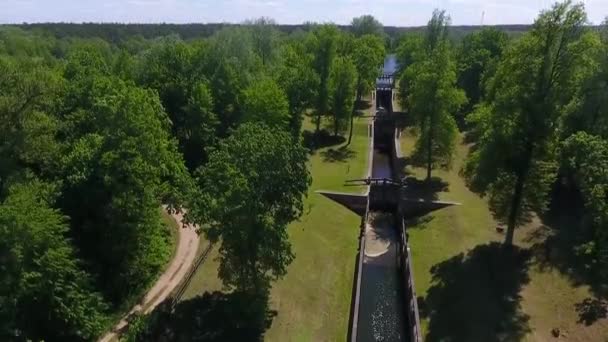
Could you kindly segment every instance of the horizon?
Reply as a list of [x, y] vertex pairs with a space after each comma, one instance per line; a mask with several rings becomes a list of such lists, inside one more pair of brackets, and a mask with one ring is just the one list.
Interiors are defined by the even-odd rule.
[[[325, 23], [331, 22], [340, 25], [349, 25], [352, 18], [367, 14], [372, 15], [386, 27], [418, 27], [425, 26], [435, 8], [445, 9], [452, 19], [452, 26], [530, 25], [542, 10], [549, 9], [554, 2], [546, 0], [498, 0], [490, 2], [479, 0], [379, 0], [372, 4], [359, 0], [340, 0], [328, 3], [321, 0], [229, 0], [214, 4], [207, 0], [113, 0], [89, 2], [85, 3], [73, 0], [57, 0], [52, 5], [42, 0], [5, 0], [0, 5], [0, 24], [13, 24], [62, 23], [81, 24], [86, 23], [111, 24], [241, 24], [245, 21], [261, 17], [272, 18], [278, 25], [301, 25], [308, 22]], [[600, 25], [608, 14], [608, 1], [600, 0], [588, 0], [584, 2], [590, 25]]]

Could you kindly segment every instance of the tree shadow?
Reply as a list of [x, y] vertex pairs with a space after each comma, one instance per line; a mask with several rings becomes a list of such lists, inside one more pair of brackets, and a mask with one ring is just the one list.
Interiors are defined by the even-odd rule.
[[419, 298], [421, 315], [430, 319], [426, 341], [520, 341], [530, 330], [528, 322], [530, 318], [522, 312], [520, 290], [529, 280], [528, 271], [531, 255], [529, 251], [515, 247], [508, 249], [495, 242], [489, 244], [479, 245], [466, 254], [462, 253], [431, 267], [432, 284], [425, 298]]
[[576, 190], [557, 187], [553, 192], [549, 210], [541, 214], [540, 218], [543, 224], [544, 233], [547, 237], [534, 242], [531, 249], [535, 251], [535, 257], [541, 269], [555, 269], [567, 276], [574, 286], [588, 285], [596, 300], [608, 299], [608, 285], [602, 279], [601, 273], [593, 263], [586, 259], [584, 253], [578, 252], [580, 246], [593, 239], [594, 233], [589, 224], [589, 218], [585, 216], [585, 211], [580, 193]]
[[421, 230], [427, 228], [429, 223], [434, 219], [434, 215], [429, 214], [428, 215], [420, 216], [407, 219], [406, 224], [408, 230], [411, 229], [417, 229]]
[[445, 192], [449, 191], [449, 183], [445, 181], [438, 177], [433, 177], [428, 181], [424, 180], [420, 180], [410, 176], [403, 179], [405, 186], [404, 190], [404, 194], [407, 198], [411, 199], [434, 200], [438, 200], [438, 192]]
[[354, 104], [354, 109], [358, 111], [362, 111], [367, 110], [370, 108], [371, 108], [371, 102], [367, 100], [356, 100]]
[[586, 298], [580, 303], [575, 304], [575, 309], [579, 315], [579, 319], [578, 323], [583, 323], [587, 326], [591, 325], [597, 321], [608, 317], [608, 301], [603, 300], [595, 298]]
[[277, 313], [268, 309], [268, 302], [266, 298], [255, 297], [245, 293], [225, 293], [216, 291], [211, 293], [207, 292], [200, 296], [180, 302], [171, 311], [168, 303], [164, 303], [152, 312], [147, 319], [146, 329], [138, 334], [136, 340], [143, 341], [262, 341], [264, 333], [270, 326], [274, 317]]
[[331, 134], [326, 130], [320, 130], [316, 135], [314, 131], [305, 131], [302, 133], [303, 137], [303, 146], [307, 148], [312, 154], [317, 150], [323, 148], [343, 144], [346, 140], [346, 138], [342, 136], [335, 136]]
[[352, 158], [356, 155], [355, 151], [354, 151], [347, 146], [343, 146], [337, 149], [331, 148], [320, 153], [323, 157], [323, 161], [328, 162], [345, 162]]
[[399, 129], [403, 130], [407, 128], [414, 127], [415, 123], [414, 119], [412, 115], [407, 115], [407, 113], [405, 112], [393, 112], [394, 115], [396, 119], [396, 125]]
[[411, 171], [408, 170], [407, 166], [412, 164], [411, 163], [411, 158], [409, 157], [398, 157], [395, 161], [395, 166], [399, 173], [401, 178], [412, 175]]

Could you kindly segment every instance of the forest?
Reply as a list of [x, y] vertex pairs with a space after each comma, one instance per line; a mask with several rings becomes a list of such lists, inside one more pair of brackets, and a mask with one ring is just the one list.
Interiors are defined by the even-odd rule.
[[[0, 298], [0, 340], [88, 341], [97, 339], [142, 296], [170, 260], [176, 239], [163, 218], [166, 213], [187, 209], [186, 221], [197, 224], [203, 237], [219, 244], [217, 275], [225, 289], [260, 301], [260, 308], [267, 312], [273, 283], [283, 278], [297, 256], [293, 251], [287, 227], [306, 214], [305, 200], [312, 182], [309, 158], [325, 142], [340, 137], [349, 146], [360, 103], [372, 92], [386, 53], [398, 56], [398, 98], [403, 121], [411, 121], [417, 135], [412, 162], [425, 168], [427, 185], [432, 186], [435, 171], [453, 167], [458, 134], [464, 134], [471, 149], [460, 171], [468, 187], [487, 201], [493, 217], [505, 228], [503, 248], [512, 250], [519, 227], [554, 210], [565, 211], [579, 222], [573, 228], [572, 257], [601, 295], [606, 297], [608, 280], [608, 25], [590, 27], [584, 7], [566, 0], [541, 13], [531, 27], [481, 27], [453, 32], [448, 13], [436, 9], [425, 29], [409, 30], [388, 29], [370, 15], [354, 18], [350, 26], [311, 23], [287, 29], [264, 17], [238, 25], [190, 27], [175, 25], [134, 26], [81, 24], [0, 25]], [[130, 334], [133, 340], [146, 340], [146, 326]]]

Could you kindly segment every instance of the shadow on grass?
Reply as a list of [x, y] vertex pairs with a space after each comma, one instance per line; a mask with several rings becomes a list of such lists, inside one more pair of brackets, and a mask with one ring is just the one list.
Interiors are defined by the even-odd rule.
[[276, 312], [268, 310], [267, 300], [256, 298], [244, 293], [224, 293], [215, 291], [211, 293], [207, 292], [200, 296], [178, 303], [171, 314], [168, 304], [161, 305], [147, 317], [145, 328], [137, 334], [135, 341], [262, 341], [264, 333], [270, 326]]
[[556, 207], [542, 216], [543, 225], [529, 234], [532, 245], [531, 249], [534, 253], [535, 261], [541, 270], [552, 269], [558, 270], [562, 274], [567, 277], [574, 286], [589, 285], [592, 296], [573, 306], [579, 316], [578, 323], [589, 326], [601, 319], [608, 318], [608, 285], [602, 280], [601, 271], [598, 267], [577, 252], [577, 248], [588, 241], [588, 233], [584, 216], [575, 213], [571, 210]]
[[369, 109], [370, 107], [371, 109], [371, 102], [367, 100], [356, 100], [354, 104], [354, 109], [358, 111], [364, 111]]
[[410, 229], [419, 229], [421, 230], [427, 228], [429, 223], [434, 219], [434, 215], [423, 215], [425, 216], [420, 216], [411, 218], [406, 220], [406, 226]]
[[521, 287], [529, 282], [528, 271], [531, 253], [518, 248], [506, 249], [498, 242], [477, 246], [466, 254], [459, 254], [432, 267], [432, 284], [427, 293], [426, 298], [419, 298], [421, 315], [430, 319], [426, 341], [520, 341], [530, 330], [528, 323], [529, 317], [522, 312], [520, 303], [521, 299], [520, 293]]
[[575, 309], [579, 315], [579, 319], [578, 323], [583, 323], [588, 326], [591, 325], [597, 321], [608, 317], [608, 301], [602, 300], [595, 298], [587, 298], [580, 303], [575, 304]]
[[407, 115], [407, 113], [405, 112], [394, 112], [394, 114], [396, 118], [396, 124], [398, 128], [402, 130], [407, 128], [414, 127], [415, 123], [412, 115]]
[[322, 157], [324, 162], [345, 162], [352, 158], [356, 155], [355, 151], [354, 151], [347, 146], [343, 146], [337, 149], [331, 148], [325, 151], [321, 152]]
[[346, 138], [341, 136], [335, 136], [331, 134], [326, 130], [320, 130], [316, 135], [314, 131], [303, 131], [303, 145], [313, 153], [317, 150], [323, 148], [343, 144], [346, 140]]
[[404, 195], [411, 199], [436, 200], [438, 199], [438, 192], [445, 192], [449, 191], [449, 183], [444, 181], [438, 177], [432, 177], [429, 181], [416, 179], [415, 177], [407, 177], [403, 179], [405, 185]]

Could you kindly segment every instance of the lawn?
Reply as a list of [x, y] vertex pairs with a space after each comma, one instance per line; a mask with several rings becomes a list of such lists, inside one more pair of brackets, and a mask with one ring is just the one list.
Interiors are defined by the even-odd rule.
[[[364, 177], [367, 169], [368, 148], [369, 140], [367, 133], [368, 119], [361, 118], [355, 120], [353, 139], [351, 145], [345, 148], [345, 142], [319, 149], [310, 156], [309, 164], [313, 179], [305, 204], [303, 217], [289, 226], [289, 235], [296, 258], [289, 267], [287, 275], [273, 285], [271, 296], [271, 309], [278, 312], [264, 338], [269, 341], [333, 341], [346, 339], [350, 309], [355, 261], [357, 249], [360, 218], [352, 212], [316, 193], [319, 189], [356, 192], [364, 189], [344, 186], [344, 180]], [[197, 272], [185, 294], [184, 299], [189, 299], [208, 291], [221, 290], [221, 283], [217, 278], [218, 263], [213, 260], [217, 255], [217, 249]], [[310, 123], [306, 123], [304, 128], [309, 131], [314, 128]]]
[[[516, 231], [516, 249], [506, 257], [500, 245], [504, 236], [496, 232], [497, 223], [493, 220], [485, 200], [469, 190], [458, 173], [468, 152], [468, 146], [459, 143], [454, 158], [454, 163], [451, 170], [437, 170], [432, 173], [449, 184], [447, 189], [437, 194], [438, 198], [459, 202], [463, 205], [441, 210], [428, 215], [417, 222], [411, 222], [409, 233], [413, 255], [414, 274], [420, 306], [423, 331], [427, 341], [512, 341], [516, 340], [537, 341], [553, 340], [552, 330], [558, 328], [563, 339], [571, 341], [604, 341], [608, 333], [608, 320], [601, 319], [588, 326], [580, 321], [577, 305], [592, 296], [589, 287], [583, 283], [574, 281], [572, 276], [552, 262], [547, 262], [547, 255], [553, 255], [560, 252], [547, 246], [546, 240], [555, 234], [555, 230], [545, 225], [538, 219]], [[401, 142], [402, 151], [406, 156], [412, 153], [415, 137], [411, 129], [406, 129], [402, 135]], [[420, 179], [426, 175], [425, 169], [408, 165], [404, 171]]]

